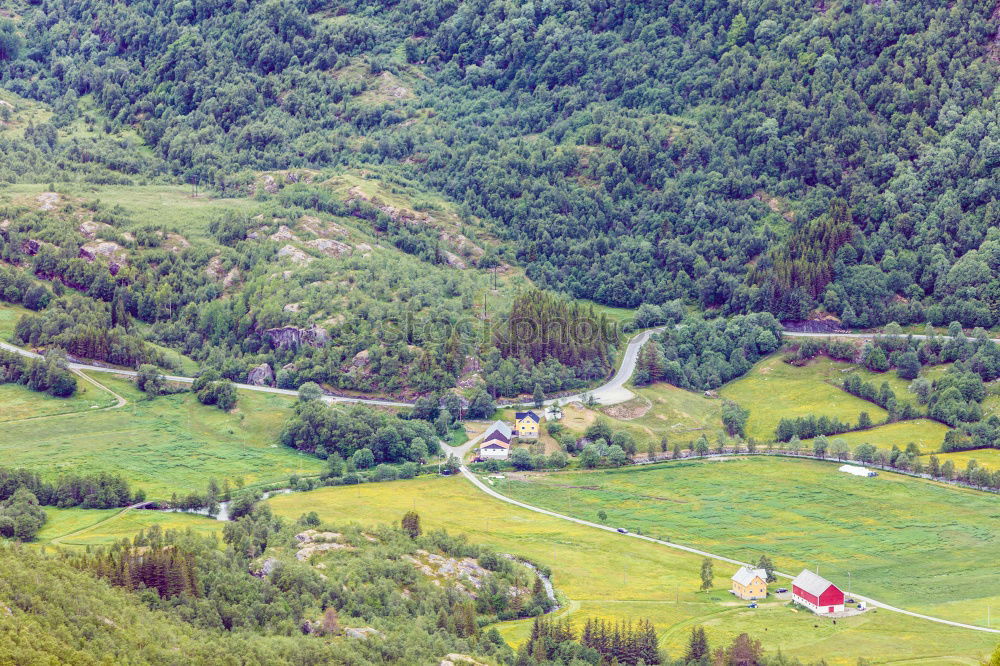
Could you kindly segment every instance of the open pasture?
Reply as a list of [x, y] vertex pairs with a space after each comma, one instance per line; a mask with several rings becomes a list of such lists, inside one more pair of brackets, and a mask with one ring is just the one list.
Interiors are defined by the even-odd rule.
[[[956, 470], [965, 470], [970, 460], [975, 460], [979, 466], [993, 471], [1000, 470], [1000, 449], [977, 449], [972, 450], [944, 453], [934, 453], [938, 458], [941, 464], [944, 464], [947, 460], [951, 460], [955, 466]], [[925, 451], [922, 459], [925, 464], [929, 461], [929, 454]]]
[[191, 529], [197, 532], [207, 534], [219, 532], [224, 523], [209, 517], [195, 514], [149, 510], [133, 510], [111, 509], [103, 510], [71, 508], [65, 509], [46, 507], [47, 521], [35, 540], [42, 545], [56, 545], [62, 547], [108, 546], [124, 538], [133, 538], [139, 531], [146, 530], [156, 524], [164, 530], [184, 530]]
[[760, 439], [772, 439], [779, 421], [783, 418], [827, 415], [849, 423], [856, 423], [861, 412], [867, 412], [874, 422], [885, 419], [886, 411], [874, 404], [848, 394], [839, 387], [845, 376], [857, 367], [851, 364], [838, 362], [822, 357], [800, 368], [783, 362], [781, 353], [767, 358], [756, 364], [747, 375], [722, 387], [718, 392], [723, 397], [736, 402], [750, 411], [747, 427], [747, 435]]
[[752, 457], [721, 460], [690, 461], [616, 470], [528, 475], [524, 481], [511, 481], [509, 494], [519, 500], [596, 522], [599, 510], [607, 512], [607, 523], [742, 560], [755, 560], [765, 553], [773, 558], [779, 570], [794, 574], [806, 566], [855, 591], [898, 606], [962, 622], [986, 624], [987, 606], [1000, 607], [1000, 579], [996, 574], [1000, 544], [1000, 517], [996, 496], [884, 472], [874, 480], [838, 473], [836, 463], [769, 457]]
[[[85, 381], [78, 378], [78, 387], [75, 394], [68, 398], [58, 398], [30, 390], [20, 384], [0, 384], [0, 423], [58, 415], [85, 412], [108, 407], [116, 403], [116, 399], [110, 394]], [[0, 441], [5, 437], [0, 433]]]
[[[436, 528], [469, 535], [470, 540], [533, 559], [552, 568], [554, 585], [566, 604], [559, 614], [571, 618], [579, 628], [587, 617], [635, 620], [648, 617], [657, 628], [662, 644], [674, 656], [681, 656], [692, 626], [704, 625], [714, 646], [728, 641], [745, 630], [762, 641], [765, 649], [813, 661], [821, 655], [831, 664], [855, 664], [860, 656], [877, 661], [923, 659], [946, 663], [969, 663], [987, 654], [996, 641], [991, 635], [952, 628], [882, 611], [837, 621], [836, 625], [778, 603], [751, 612], [724, 591], [734, 567], [716, 562], [716, 591], [698, 592], [700, 557], [613, 533], [604, 532], [508, 505], [483, 494], [463, 479], [425, 477], [416, 480], [323, 489], [274, 497], [267, 501], [277, 515], [295, 519], [309, 511], [316, 511], [324, 521], [343, 521], [346, 517], [367, 526], [396, 520], [411, 508], [419, 512], [425, 531]], [[515, 645], [527, 638], [531, 621], [501, 623], [501, 633]], [[499, 481], [498, 489], [505, 490], [507, 481]]]
[[194, 491], [203, 491], [210, 477], [218, 480], [242, 478], [247, 485], [281, 482], [293, 474], [316, 474], [324, 467], [322, 461], [281, 446], [276, 439], [290, 410], [290, 397], [241, 390], [236, 411], [226, 414], [214, 407], [200, 405], [190, 392], [148, 399], [130, 382], [101, 373], [93, 373], [98, 381], [125, 397], [129, 403], [123, 408], [48, 418], [42, 428], [37, 421], [10, 422], [0, 430], [0, 459], [9, 467], [23, 466], [48, 475], [70, 472], [119, 472], [137, 488], [144, 488], [149, 499], [169, 499], [174, 492], [180, 495]]
[[[918, 446], [922, 454], [930, 454], [939, 450], [949, 427], [939, 422], [928, 419], [916, 419], [892, 423], [860, 431], [854, 431], [828, 437], [828, 440], [843, 439], [848, 443], [852, 453], [858, 445], [868, 443], [880, 449], [891, 450], [894, 445], [903, 451], [911, 441]], [[803, 445], [810, 449], [813, 440], [807, 440]]]

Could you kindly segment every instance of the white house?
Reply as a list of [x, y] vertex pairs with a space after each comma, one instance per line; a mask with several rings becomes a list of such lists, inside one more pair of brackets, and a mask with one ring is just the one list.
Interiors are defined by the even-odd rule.
[[479, 448], [479, 457], [486, 459], [493, 459], [504, 460], [509, 457], [512, 435], [512, 431], [510, 427], [502, 421], [497, 420], [488, 429]]

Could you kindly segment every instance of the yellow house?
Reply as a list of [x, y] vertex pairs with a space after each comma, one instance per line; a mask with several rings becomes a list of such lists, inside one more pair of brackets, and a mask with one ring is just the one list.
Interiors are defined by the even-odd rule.
[[515, 417], [514, 436], [523, 439], [537, 439], [539, 435], [539, 429], [540, 417], [531, 410], [526, 412], [516, 412]]
[[767, 595], [767, 576], [766, 571], [762, 569], [750, 568], [745, 566], [740, 568], [736, 574], [732, 577], [732, 593], [740, 599], [749, 600], [764, 599]]

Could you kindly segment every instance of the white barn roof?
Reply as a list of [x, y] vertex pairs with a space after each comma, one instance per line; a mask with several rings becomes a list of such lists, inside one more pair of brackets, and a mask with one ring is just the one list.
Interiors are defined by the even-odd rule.
[[755, 578], [759, 577], [762, 581], [767, 582], [767, 575], [765, 570], [743, 566], [732, 576], [732, 580], [740, 585], [747, 586], [751, 584]]
[[829, 581], [815, 573], [804, 569], [792, 582], [793, 585], [809, 593], [817, 598], [833, 584]]

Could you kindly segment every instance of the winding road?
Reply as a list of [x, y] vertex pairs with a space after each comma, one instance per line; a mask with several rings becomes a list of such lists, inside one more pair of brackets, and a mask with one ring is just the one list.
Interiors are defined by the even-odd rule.
[[[582, 393], [545, 401], [545, 405], [585, 400], [589, 397], [602, 405], [614, 404], [630, 400], [635, 395], [624, 386], [634, 373], [639, 351], [652, 335], [662, 331], [664, 327], [643, 331], [632, 338], [626, 347], [620, 366], [612, 379], [598, 388]], [[615, 528], [562, 514], [512, 499], [492, 489], [468, 469], [463, 462], [460, 467], [461, 474], [480, 490], [494, 498], [524, 509], [615, 534], [624, 538], [635, 538], [663, 546], [739, 566], [748, 564], [724, 556], [643, 535], [630, 533], [621, 534]], [[945, 625], [1000, 635], [1000, 629], [996, 629], [952, 621], [906, 610], [866, 597], [854, 594], [855, 598], [866, 602], [871, 606]], [[412, 403], [378, 399], [327, 395], [322, 398], [329, 403], [361, 403], [397, 407], [410, 407]], [[138, 373], [134, 371], [72, 362], [66, 365], [75, 372], [85, 371], [100, 372], [134, 378]], [[442, 441], [441, 445], [446, 454], [455, 455], [461, 462], [471, 448], [483, 437], [485, 433], [457, 447], [451, 447]], [[791, 337], [835, 337], [872, 338], [875, 334], [854, 333], [837, 334], [796, 332], [785, 331], [785, 335]], [[298, 391], [238, 383], [240, 389], [292, 396], [298, 396]], [[0, 348], [28, 357], [41, 358], [40, 354], [0, 341]], [[166, 380], [183, 383], [193, 383], [193, 377], [167, 376]], [[779, 577], [791, 579], [792, 575], [781, 572], [774, 572]], [[124, 398], [111, 392], [120, 401], [116, 408], [124, 404]], [[924, 339], [925, 335], [913, 335], [917, 339]], [[135, 507], [128, 507], [123, 513]]]
[[[635, 533], [620, 533], [616, 528], [563, 514], [519, 501], [501, 494], [485, 483], [463, 463], [460, 468], [461, 474], [480, 490], [496, 499], [524, 509], [584, 526], [612, 533], [623, 538], [633, 538], [738, 566], [755, 566], [751, 564], [699, 549]], [[1000, 629], [991, 628], [958, 622], [910, 611], [864, 596], [852, 594], [854, 599], [865, 602], [870, 606], [948, 626], [996, 634], [1000, 634]], [[482, 435], [458, 447], [452, 447], [442, 443], [442, 447], [447, 454], [456, 456], [460, 461]], [[776, 576], [791, 580], [795, 575], [774, 571]]]

